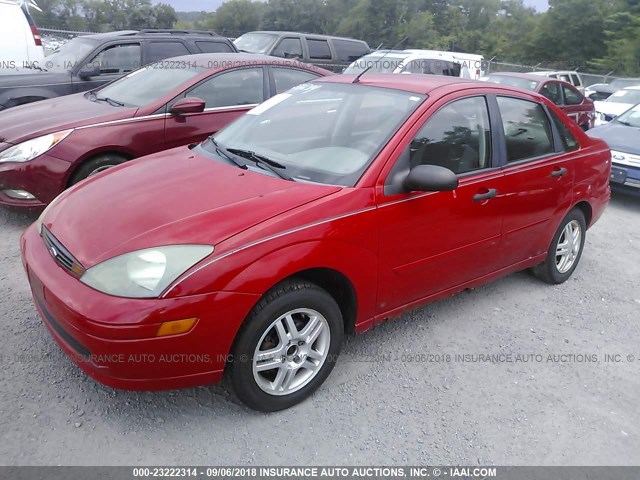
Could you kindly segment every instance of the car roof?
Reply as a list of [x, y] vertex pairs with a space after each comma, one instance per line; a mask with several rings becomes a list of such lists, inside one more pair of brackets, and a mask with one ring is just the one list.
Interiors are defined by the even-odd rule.
[[576, 71], [561, 70], [557, 70], [555, 71], [542, 71], [530, 72], [531, 74], [539, 76], [545, 76], [563, 74], [578, 74], [578, 72]]
[[[545, 80], [539, 75], [532, 73], [508, 72], [493, 72], [486, 75], [487, 76], [505, 76], [510, 77], [527, 79], [533, 81], [540, 82]], [[552, 80], [556, 81], [556, 79]]]
[[176, 38], [187, 37], [191, 38], [196, 37], [201, 37], [210, 39], [216, 39], [220, 41], [227, 42], [230, 40], [214, 32], [210, 32], [190, 30], [157, 30], [149, 29], [147, 30], [122, 30], [86, 35], [82, 35], [81, 38], [99, 40], [106, 40], [121, 37], [167, 38]]
[[634, 85], [623, 88], [622, 90], [640, 90], [640, 85]]
[[195, 54], [185, 55], [163, 60], [164, 61], [172, 61], [178, 64], [184, 62], [188, 65], [194, 65], [200, 68], [207, 69], [224, 69], [233, 67], [259, 65], [263, 65], [267, 64], [272, 65], [297, 67], [315, 71], [325, 75], [333, 74], [327, 70], [308, 64], [293, 60], [259, 54], [243, 53], [203, 53], [201, 54]]
[[[440, 87], [461, 86], [482, 86], [487, 87], [487, 83], [474, 80], [463, 79], [458, 77], [434, 75], [413, 74], [409, 75], [402, 75], [390, 73], [363, 73], [359, 79], [358, 84], [362, 85], [402, 90], [419, 94], [426, 94]], [[348, 84], [352, 82], [359, 75], [355, 74], [341, 74], [314, 80], [314, 82], [324, 82]], [[496, 87], [511, 91], [518, 91], [520, 90], [500, 85], [493, 85], [492, 83], [491, 88]]]
[[366, 42], [362, 40], [346, 37], [335, 36], [318, 34], [299, 32], [291, 31], [282, 31], [264, 30], [256, 31], [246, 32], [249, 33], [274, 34], [275, 35], [299, 35], [323, 39], [335, 39], [340, 40], [355, 41], [361, 43], [366, 44]]

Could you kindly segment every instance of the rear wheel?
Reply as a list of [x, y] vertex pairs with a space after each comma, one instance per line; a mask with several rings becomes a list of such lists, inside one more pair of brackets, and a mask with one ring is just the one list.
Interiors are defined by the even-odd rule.
[[104, 154], [85, 161], [77, 170], [70, 181], [70, 187], [83, 180], [122, 163], [128, 160], [124, 157], [117, 154]]
[[290, 407], [302, 401], [312, 394], [327, 378], [334, 366], [342, 344], [344, 327], [341, 312], [335, 300], [325, 291], [316, 285], [306, 281], [290, 281], [277, 286], [263, 297], [250, 314], [239, 334], [232, 353], [231, 374], [233, 387], [238, 397], [251, 408], [262, 411], [276, 411]]
[[586, 223], [584, 215], [579, 209], [573, 209], [562, 221], [552, 241], [545, 261], [531, 270], [535, 276], [548, 283], [553, 284], [559, 284], [565, 282], [573, 273], [578, 264], [582, 254], [586, 235]]

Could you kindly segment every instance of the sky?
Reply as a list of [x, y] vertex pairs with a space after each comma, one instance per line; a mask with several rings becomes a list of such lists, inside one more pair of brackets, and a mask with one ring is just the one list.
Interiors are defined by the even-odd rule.
[[[219, 5], [223, 3], [223, 0], [151, 0], [155, 3], [167, 3], [173, 6], [175, 10], [184, 12], [189, 11], [215, 11]], [[523, 0], [526, 5], [535, 7], [539, 11], [544, 11], [548, 9], [548, 0]]]

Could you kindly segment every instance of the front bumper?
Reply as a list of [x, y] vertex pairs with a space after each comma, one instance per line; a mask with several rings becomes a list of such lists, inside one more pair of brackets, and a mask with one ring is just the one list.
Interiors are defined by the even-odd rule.
[[[127, 299], [106, 295], [87, 287], [60, 267], [49, 253], [35, 227], [31, 225], [21, 240], [22, 258], [29, 280], [35, 304], [49, 332], [67, 355], [85, 372], [96, 380], [114, 388], [133, 390], [163, 390], [210, 384], [220, 380], [234, 338], [242, 322], [260, 296], [252, 294], [221, 292], [168, 299]], [[199, 318], [194, 327], [187, 333], [156, 338], [155, 334], [162, 322], [187, 318]]]
[[[28, 162], [20, 163], [12, 162], [0, 163], [0, 205], [27, 208], [41, 208], [50, 202], [66, 188], [66, 182], [71, 164], [45, 153]], [[3, 193], [4, 190], [22, 190], [30, 193], [36, 199], [25, 200], [12, 198]]]

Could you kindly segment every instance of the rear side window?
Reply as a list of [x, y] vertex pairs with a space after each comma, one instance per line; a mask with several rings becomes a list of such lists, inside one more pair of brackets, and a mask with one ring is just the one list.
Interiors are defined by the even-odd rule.
[[549, 120], [544, 110], [540, 104], [525, 100], [506, 97], [498, 97], [497, 101], [500, 109], [506, 142], [508, 162], [514, 162], [526, 159], [534, 158], [553, 153], [554, 150]]
[[151, 63], [168, 58], [190, 54], [190, 53], [186, 46], [180, 42], [157, 42], [156, 41], [148, 43], [147, 58], [147, 62]]
[[565, 100], [565, 105], [577, 105], [581, 104], [583, 100], [583, 96], [578, 91], [567, 86], [563, 85], [562, 87], [563, 89]]
[[339, 61], [348, 62], [353, 62], [369, 52], [368, 48], [363, 43], [359, 42], [335, 39], [332, 41]]
[[574, 151], [579, 149], [579, 145], [577, 140], [566, 126], [565, 124], [555, 112], [550, 111], [551, 116], [554, 123], [559, 132], [562, 143], [565, 151]]
[[309, 55], [311, 59], [331, 60], [331, 52], [327, 40], [307, 39], [307, 42], [309, 50]]
[[202, 53], [225, 53], [232, 52], [231, 47], [227, 44], [222, 42], [218, 42], [196, 41], [196, 45]]
[[273, 67], [272, 70], [277, 95], [297, 85], [301, 84], [318, 77], [318, 75], [306, 71], [295, 69], [287, 68]]
[[579, 76], [574, 74], [572, 74], [571, 77], [572, 81], [571, 83], [575, 86], [581, 86], [582, 84]]
[[298, 38], [283, 38], [279, 43], [275, 49], [272, 55], [277, 57], [284, 58], [301, 58], [303, 57], [301, 40]]

